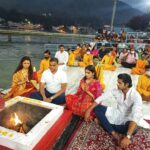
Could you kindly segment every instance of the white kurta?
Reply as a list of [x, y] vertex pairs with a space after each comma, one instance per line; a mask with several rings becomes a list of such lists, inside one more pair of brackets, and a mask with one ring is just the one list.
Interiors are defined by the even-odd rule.
[[67, 52], [65, 51], [62, 52], [58, 51], [57, 51], [55, 55], [55, 58], [57, 58], [59, 62], [60, 63], [64, 63], [64, 65], [59, 65], [59, 69], [64, 70], [65, 72], [66, 68], [66, 65], [68, 61], [69, 56]]
[[112, 107], [107, 107], [106, 114], [106, 116], [110, 123], [113, 124], [119, 125], [124, 124], [128, 121], [133, 121], [137, 123], [138, 124], [142, 117], [142, 100], [140, 95], [134, 88], [130, 88], [126, 95], [126, 99], [124, 101], [124, 95], [122, 91], [118, 89], [114, 89], [109, 92], [104, 93], [103, 95], [98, 98], [97, 98], [95, 102], [99, 104], [99, 103], [103, 101], [111, 98], [112, 96], [116, 101], [116, 106]]

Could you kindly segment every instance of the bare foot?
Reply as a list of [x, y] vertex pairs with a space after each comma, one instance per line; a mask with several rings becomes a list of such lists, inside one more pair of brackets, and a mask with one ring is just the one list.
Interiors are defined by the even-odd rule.
[[120, 145], [121, 140], [122, 138], [117, 132], [113, 131], [112, 134], [113, 138], [116, 140], [118, 145]]

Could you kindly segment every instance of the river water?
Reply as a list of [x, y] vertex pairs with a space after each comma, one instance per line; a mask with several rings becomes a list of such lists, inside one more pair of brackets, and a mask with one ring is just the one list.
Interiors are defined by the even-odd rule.
[[[7, 36], [0, 36], [0, 88], [6, 89], [10, 87], [12, 78], [12, 75], [18, 64], [20, 60], [23, 56], [28, 56], [30, 57], [32, 61], [32, 65], [36, 67], [37, 71], [39, 68], [39, 63], [43, 56], [43, 52], [47, 49], [49, 49], [54, 57], [54, 54], [57, 50], [58, 49], [58, 45], [63, 43], [67, 43], [66, 45], [66, 49], [72, 45], [76, 45], [82, 39], [79, 39], [75, 41], [71, 38], [70, 42], [69, 39], [58, 39], [56, 38], [52, 40], [51, 41], [51, 44], [50, 44], [45, 44], [49, 42], [49, 41], [48, 37], [35, 37], [25, 36], [27, 37], [21, 36], [13, 36], [12, 41], [13, 42], [7, 42]], [[67, 44], [73, 42], [75, 44]], [[56, 44], [57, 43], [59, 43], [60, 44]], [[55, 43], [55, 44], [52, 44], [53, 43]]]

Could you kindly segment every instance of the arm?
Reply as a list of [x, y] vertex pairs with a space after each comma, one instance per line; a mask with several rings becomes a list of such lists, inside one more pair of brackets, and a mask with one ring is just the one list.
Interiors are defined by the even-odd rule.
[[28, 80], [28, 78], [23, 78], [23, 76], [18, 72], [13, 75], [12, 83], [12, 87], [25, 84]]
[[103, 92], [102, 87], [99, 82], [100, 81], [96, 81], [94, 86], [95, 87], [91, 89], [93, 89], [91, 92], [93, 96], [93, 98], [94, 100], [100, 96], [101, 96], [101, 95]]
[[91, 107], [90, 107], [86, 110], [85, 115], [84, 117], [85, 121], [90, 121], [90, 114], [93, 109], [98, 105], [96, 102], [94, 102]]
[[38, 72], [38, 74], [42, 74], [42, 73], [44, 70], [43, 63], [43, 59], [40, 63], [40, 68]]
[[132, 109], [130, 114], [129, 116], [129, 120], [130, 122], [128, 127], [127, 136], [124, 137], [121, 141], [121, 147], [123, 148], [127, 148], [128, 146], [131, 142], [130, 137], [134, 132], [137, 127], [138, 122], [139, 122], [142, 117], [142, 100], [140, 95], [139, 94], [138, 92], [136, 95], [136, 92], [133, 96], [132, 94], [132, 99], [134, 99], [134, 101], [133, 105], [131, 109]]
[[91, 107], [89, 107], [85, 113], [84, 119], [86, 120], [84, 121], [89, 121], [90, 119], [90, 114], [93, 109], [104, 100], [108, 99], [110, 97], [114, 95], [112, 95], [113, 89], [112, 91], [104, 93], [103, 95], [98, 97], [95, 101]]
[[[127, 132], [127, 136], [126, 136], [122, 139], [120, 145], [122, 146], [120, 147], [126, 149], [127, 148], [130, 143], [131, 145], [131, 139], [129, 138], [134, 132], [137, 127], [137, 124], [133, 121], [132, 120], [129, 124], [128, 131]], [[129, 137], [128, 138], [128, 136], [129, 136]]]
[[61, 94], [65, 93], [67, 87], [67, 83], [62, 83], [61, 85], [61, 89], [56, 93], [54, 94], [56, 95], [54, 95], [50, 98], [50, 102], [54, 101], [52, 100], [54, 99], [61, 95]]
[[47, 99], [47, 98], [45, 94], [45, 89], [44, 91], [45, 87], [45, 83], [44, 82], [40, 82], [40, 92], [43, 98], [43, 101], [46, 101]]
[[141, 88], [142, 86], [142, 80], [144, 80], [144, 76], [140, 76], [138, 80], [137, 89], [138, 92], [142, 95], [148, 96], [149, 95], [150, 97], [149, 91], [144, 90], [146, 89]]

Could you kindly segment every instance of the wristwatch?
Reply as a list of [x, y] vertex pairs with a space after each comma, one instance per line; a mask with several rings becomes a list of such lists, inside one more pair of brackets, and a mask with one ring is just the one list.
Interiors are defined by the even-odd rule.
[[126, 136], [128, 139], [131, 139], [131, 136], [128, 132]]

